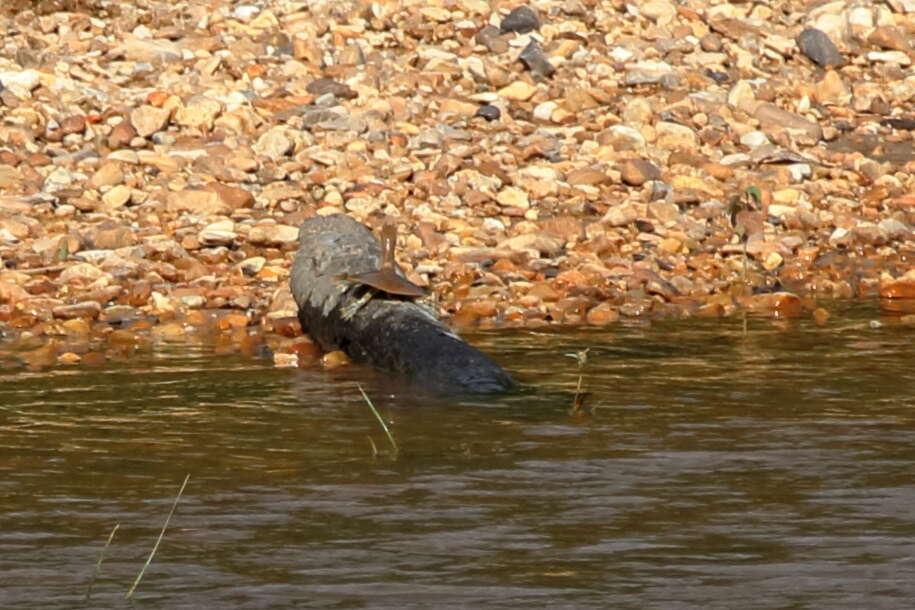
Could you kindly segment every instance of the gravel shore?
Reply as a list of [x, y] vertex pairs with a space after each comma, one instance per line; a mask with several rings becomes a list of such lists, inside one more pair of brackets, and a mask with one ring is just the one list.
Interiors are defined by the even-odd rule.
[[476, 0], [344, 2], [17, 0], [0, 9], [0, 366], [99, 363], [163, 341], [212, 340], [227, 350], [260, 353], [266, 344], [280, 364], [310, 365], [322, 354], [299, 329], [287, 283], [300, 221], [316, 215], [347, 214], [376, 229], [388, 218], [399, 223], [398, 260], [412, 281], [427, 288], [442, 316], [457, 328], [611, 324], [625, 318], [725, 316], [744, 310], [765, 316], [830, 318], [817, 299], [879, 297], [887, 311], [904, 313], [915, 292], [914, 80], [915, 0], [734, 3], [692, 0], [488, 2]]

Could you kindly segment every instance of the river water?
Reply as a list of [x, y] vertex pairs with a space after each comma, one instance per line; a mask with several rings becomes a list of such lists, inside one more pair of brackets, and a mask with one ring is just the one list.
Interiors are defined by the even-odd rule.
[[[270, 360], [218, 354], [206, 345], [175, 345], [93, 369], [0, 371], [0, 608], [355, 608], [532, 607], [661, 609], [911, 608], [915, 597], [915, 329], [879, 317], [875, 306], [857, 305], [840, 312], [822, 329], [809, 321], [750, 320], [745, 334], [740, 320], [693, 320], [614, 326], [604, 330], [508, 331], [468, 336], [531, 386], [526, 392], [494, 399], [452, 400], [418, 395], [358, 366], [335, 371], [275, 369]], [[150, 552], [187, 474], [191, 476], [148, 570], [130, 602], [123, 599]], [[398, 444], [397, 456], [356, 386], [371, 396]], [[569, 410], [579, 375], [590, 396], [576, 414]], [[93, 583], [97, 562], [115, 524], [117, 529]], [[566, 354], [590, 348], [584, 368]]]

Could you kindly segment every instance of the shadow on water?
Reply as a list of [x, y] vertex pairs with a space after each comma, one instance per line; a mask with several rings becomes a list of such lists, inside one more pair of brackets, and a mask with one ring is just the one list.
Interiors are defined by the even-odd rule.
[[[912, 330], [889, 320], [877, 325], [872, 307], [837, 308], [828, 327], [753, 319], [745, 336], [739, 320], [696, 320], [586, 329], [481, 333], [469, 337], [525, 383], [523, 391], [495, 398], [446, 398], [417, 394], [383, 374], [352, 366], [334, 371], [274, 369], [269, 361], [215, 355], [207, 346], [182, 346], [94, 369], [0, 373], [0, 608], [124, 607], [129, 604], [163, 608], [462, 607], [513, 608], [525, 604], [588, 608], [813, 608], [908, 607], [915, 592], [915, 493], [910, 474], [915, 452], [915, 382], [911, 376]], [[133, 603], [123, 601], [187, 473], [192, 477]], [[383, 432], [362, 398], [356, 384], [367, 390], [401, 449], [394, 460]], [[83, 599], [100, 552], [114, 524], [120, 524], [87, 607]], [[589, 395], [583, 409], [570, 412], [579, 375]], [[582, 367], [569, 355], [587, 349], [589, 359]]]

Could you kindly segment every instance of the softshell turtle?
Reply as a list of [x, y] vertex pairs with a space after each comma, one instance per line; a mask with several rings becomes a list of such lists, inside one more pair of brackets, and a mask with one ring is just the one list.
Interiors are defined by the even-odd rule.
[[339, 276], [339, 279], [349, 285], [361, 285], [367, 288], [366, 292], [357, 300], [349, 304], [341, 309], [341, 319], [350, 320], [358, 311], [364, 305], [374, 296], [379, 293], [415, 298], [426, 296], [425, 290], [404, 277], [395, 259], [395, 252], [397, 237], [397, 228], [393, 222], [385, 222], [381, 232], [381, 246], [383, 258], [379, 269], [360, 274]]

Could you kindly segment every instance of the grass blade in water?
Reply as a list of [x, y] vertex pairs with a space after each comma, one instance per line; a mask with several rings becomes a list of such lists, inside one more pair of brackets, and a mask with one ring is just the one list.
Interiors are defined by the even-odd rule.
[[133, 584], [125, 596], [125, 600], [131, 598], [136, 588], [142, 579], [154, 556], [163, 538], [171, 518], [174, 513], [182, 494], [191, 474], [188, 473], [181, 486], [170, 511], [167, 517], [157, 540], [143, 567], [137, 576]]
[[93, 587], [101, 571], [102, 564], [107, 550], [109, 547], [119, 527], [119, 522], [113, 528], [102, 550], [101, 551], [88, 587], [86, 598], [87, 603], [91, 602], [91, 598]]
[[399, 451], [397, 444], [393, 436], [385, 422], [376, 409], [370, 398], [368, 396], [359, 383], [357, 387], [374, 415], [379, 422], [388, 438], [393, 450], [393, 455], [396, 457]]

